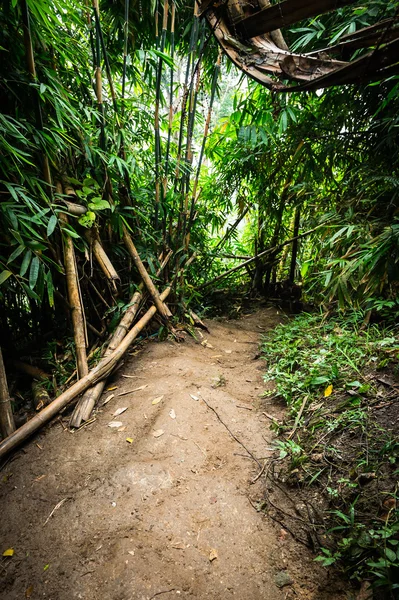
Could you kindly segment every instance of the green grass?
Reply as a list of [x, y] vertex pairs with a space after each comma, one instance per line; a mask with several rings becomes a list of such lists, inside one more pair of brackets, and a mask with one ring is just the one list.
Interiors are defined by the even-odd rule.
[[311, 498], [315, 492], [323, 497], [323, 543], [319, 544], [319, 554], [316, 559], [324, 565], [338, 564], [353, 579], [360, 581], [366, 578], [394, 599], [399, 590], [399, 497], [397, 481], [399, 472], [399, 429], [397, 404], [399, 392], [394, 386], [399, 377], [399, 342], [397, 326], [364, 326], [364, 316], [360, 311], [327, 319], [320, 314], [303, 314], [277, 327], [263, 340], [263, 357], [266, 362], [265, 382], [274, 382], [274, 389], [265, 392], [265, 396], [285, 400], [289, 412], [283, 423], [272, 425], [278, 434], [276, 456], [279, 462], [279, 477], [289, 486], [295, 486], [305, 498]]

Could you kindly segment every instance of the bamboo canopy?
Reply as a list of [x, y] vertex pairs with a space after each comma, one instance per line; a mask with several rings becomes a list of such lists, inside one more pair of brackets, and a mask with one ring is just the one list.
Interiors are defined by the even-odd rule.
[[[289, 50], [284, 40], [284, 29], [307, 19], [345, 7], [356, 4], [357, 0], [287, 0], [271, 5], [269, 0], [257, 0], [245, 3], [238, 0], [228, 0], [224, 2], [213, 0], [203, 0], [199, 2], [201, 16], [205, 16], [220, 46], [230, 59], [246, 74], [268, 88], [277, 91], [314, 90], [331, 86], [380, 80], [399, 73], [399, 15], [382, 20], [378, 23], [343, 36], [338, 44], [313, 52], [297, 54]], [[347, 61], [347, 51], [361, 51], [355, 59]], [[287, 86], [287, 80], [292, 82]]]

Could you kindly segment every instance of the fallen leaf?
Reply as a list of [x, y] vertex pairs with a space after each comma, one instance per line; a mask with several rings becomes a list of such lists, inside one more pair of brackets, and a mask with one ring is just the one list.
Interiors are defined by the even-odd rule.
[[200, 400], [199, 399], [199, 397], [192, 394], [190, 394], [191, 398], [196, 401]]
[[171, 543], [171, 547], [175, 549], [179, 549], [184, 550], [185, 548], [185, 544], [181, 541], [174, 541]]
[[106, 388], [106, 391], [113, 391], [119, 388], [117, 387], [119, 386], [112, 386], [114, 387], [110, 387]]
[[155, 405], [161, 402], [164, 396], [165, 395], [160, 395], [162, 396], [157, 397], [153, 400], [152, 401], [152, 405]]
[[115, 412], [114, 414], [113, 412], [113, 416], [118, 416], [126, 411], [128, 407], [120, 407], [122, 408], [118, 408]]
[[225, 353], [230, 354], [232, 353], [232, 350], [225, 350]]
[[140, 386], [137, 388], [127, 391], [119, 393], [118, 396], [123, 396], [128, 394], [131, 393], [141, 390], [149, 386], [146, 384], [141, 386]]
[[117, 429], [118, 432], [122, 432], [126, 431], [126, 426], [123, 426]]
[[114, 399], [115, 394], [110, 394], [112, 395], [109, 395], [101, 405], [102, 406], [103, 406], [109, 402], [113, 397]]
[[209, 557], [209, 561], [211, 562], [218, 558], [218, 554], [216, 549], [212, 549], [210, 552]]
[[154, 437], [157, 438], [163, 435], [164, 434], [164, 430], [160, 429], [158, 430], [156, 430], [153, 434]]
[[112, 428], [118, 428], [122, 426], [123, 424], [122, 422], [118, 421], [112, 421], [108, 423], [108, 426]]
[[224, 355], [219, 355], [221, 354], [217, 355], [212, 355], [211, 357], [212, 359], [216, 358], [220, 358]]
[[34, 589], [32, 584], [26, 589], [25, 594], [25, 598], [30, 598], [32, 594]]
[[129, 375], [125, 374], [122, 374], [122, 377], [129, 378], [139, 378], [139, 376]]
[[46, 564], [43, 569], [43, 571], [47, 571], [49, 568], [50, 564]]
[[12, 557], [14, 554], [14, 550], [13, 548], [9, 548], [4, 551], [2, 555], [4, 557]]
[[133, 438], [126, 438], [126, 442], [127, 442], [131, 444], [133, 443]]
[[169, 413], [169, 416], [173, 419], [177, 418], [176, 417], [176, 414], [174, 410], [175, 409], [171, 409]]
[[325, 390], [324, 393], [324, 397], [329, 397], [332, 393], [333, 389], [333, 385], [329, 385]]
[[129, 553], [129, 554], [133, 556], [135, 555], [135, 552], [132, 550], [127, 552]]

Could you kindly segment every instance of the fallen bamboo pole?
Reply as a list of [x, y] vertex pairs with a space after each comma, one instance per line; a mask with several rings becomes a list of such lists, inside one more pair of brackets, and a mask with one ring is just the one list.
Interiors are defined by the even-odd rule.
[[1, 347], [0, 349], [0, 433], [3, 439], [12, 434], [15, 430], [15, 425], [8, 388], [7, 379], [3, 361]]
[[[85, 376], [79, 380], [26, 423], [0, 443], [0, 459], [1, 459], [49, 421], [72, 401], [72, 400], [99, 381], [109, 375], [137, 336], [148, 323], [157, 311], [156, 306], [152, 306], [131, 330], [127, 334], [121, 343], [109, 356], [105, 357]], [[164, 301], [170, 292], [170, 287], [167, 287], [160, 295], [161, 300]]]
[[155, 304], [159, 313], [163, 318], [167, 319], [171, 316], [170, 312], [161, 300], [159, 293], [143, 264], [129, 233], [125, 225], [123, 225], [123, 239], [126, 247], [134, 262], [147, 289]]
[[284, 242], [266, 250], [225, 272], [213, 279], [203, 284], [196, 289], [200, 290], [213, 284], [232, 273], [242, 269], [248, 265], [254, 262], [260, 258], [279, 251], [288, 244], [293, 243], [293, 242], [309, 235], [324, 225], [320, 225], [316, 227], [295, 237], [289, 239]]
[[[112, 336], [108, 346], [105, 351], [103, 356], [109, 356], [118, 346], [124, 338], [133, 322], [137, 314], [143, 295], [144, 284], [141, 283], [138, 290], [133, 295], [130, 301], [129, 306]], [[90, 417], [95, 405], [103, 392], [106, 383], [105, 379], [88, 389], [76, 405], [71, 417], [69, 425], [75, 428], [80, 427], [82, 421], [87, 421]], [[157, 273], [160, 274], [172, 255], [171, 250], [162, 263]]]
[[[64, 259], [69, 303], [71, 307], [71, 313], [75, 346], [77, 368], [79, 379], [88, 374], [88, 369], [86, 351], [86, 343], [87, 337], [79, 284], [74, 248], [72, 239], [68, 234], [63, 236], [64, 244]], [[62, 224], [67, 225], [69, 220], [64, 213], [60, 213], [59, 218]]]

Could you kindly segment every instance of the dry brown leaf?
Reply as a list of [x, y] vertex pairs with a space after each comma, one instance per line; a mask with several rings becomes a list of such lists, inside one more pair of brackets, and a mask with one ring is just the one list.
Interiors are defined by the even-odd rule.
[[211, 562], [218, 558], [218, 554], [216, 549], [212, 549], [210, 552], [209, 557], [209, 561]]
[[115, 394], [110, 394], [112, 395], [109, 395], [101, 405], [102, 406], [106, 405], [111, 399], [115, 397]]
[[164, 430], [160, 429], [158, 430], [156, 430], [153, 434], [154, 437], [157, 438], [163, 435], [164, 434]]
[[118, 429], [117, 430], [118, 432], [122, 432], [126, 431], [127, 426], [126, 428], [126, 426], [123, 426]]
[[31, 585], [26, 589], [25, 594], [25, 598], [29, 599], [30, 598], [32, 594], [34, 589], [33, 585]]
[[122, 426], [123, 424], [122, 422], [118, 421], [112, 421], [108, 423], [108, 426], [112, 428], [118, 428]]
[[141, 386], [140, 386], [137, 388], [123, 392], [119, 393], [118, 396], [123, 396], [128, 394], [131, 393], [141, 390], [149, 386], [146, 384]]
[[126, 411], [128, 407], [121, 407], [117, 409], [113, 414], [114, 417], [118, 416]]
[[157, 397], [153, 400], [152, 401], [152, 405], [156, 405], [161, 402], [164, 397], [164, 395], [160, 395], [162, 396]]
[[177, 541], [172, 541], [171, 546], [171, 547], [175, 549], [179, 549], [184, 550], [185, 548], [185, 544], [181, 541], [175, 540]]

